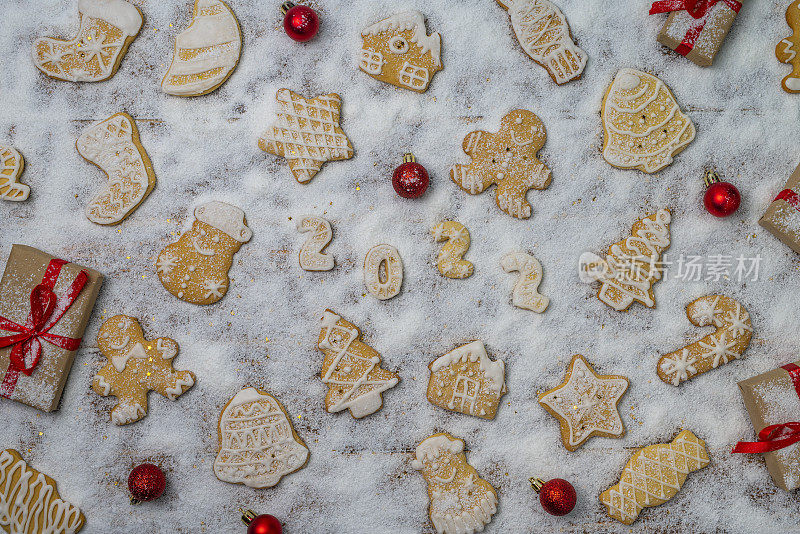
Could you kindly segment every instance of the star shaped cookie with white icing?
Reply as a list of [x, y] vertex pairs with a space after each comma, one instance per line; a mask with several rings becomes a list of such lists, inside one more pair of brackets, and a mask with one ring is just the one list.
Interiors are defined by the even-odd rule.
[[618, 404], [629, 384], [628, 378], [617, 375], [597, 375], [581, 354], [573, 357], [562, 384], [539, 395], [539, 403], [552, 415], [560, 421], [562, 442], [569, 451], [574, 451], [592, 436], [601, 436], [618, 438], [624, 436], [625, 430], [618, 411]]

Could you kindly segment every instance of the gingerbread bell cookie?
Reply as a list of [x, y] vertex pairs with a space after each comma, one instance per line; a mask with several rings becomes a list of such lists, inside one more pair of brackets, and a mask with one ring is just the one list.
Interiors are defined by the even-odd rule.
[[79, 532], [85, 524], [85, 517], [79, 508], [68, 502], [61, 499], [55, 481], [48, 476], [29, 466], [17, 450], [7, 449], [0, 452], [0, 529], [9, 534], [73, 534]]
[[129, 46], [139, 32], [143, 21], [141, 13], [137, 7], [124, 0], [78, 0], [78, 10], [80, 18], [80, 28], [76, 37], [70, 40], [63, 40], [46, 37], [37, 39], [33, 42], [32, 56], [35, 66], [47, 76], [61, 80], [80, 82], [95, 82], [107, 79], [114, 75]]
[[657, 172], [672, 163], [674, 156], [683, 150], [695, 138], [695, 128], [689, 117], [682, 112], [670, 90], [660, 79], [650, 74], [630, 68], [624, 68], [617, 72], [603, 99], [601, 114], [604, 132], [603, 158], [613, 166], [625, 169], [635, 168], [647, 173]]
[[306, 216], [299, 219], [296, 226], [299, 232], [309, 234], [299, 253], [299, 264], [302, 269], [308, 271], [327, 271], [333, 269], [335, 262], [334, 256], [323, 251], [331, 241], [333, 237], [332, 227], [329, 221], [321, 217]]
[[618, 438], [624, 436], [625, 430], [617, 407], [629, 384], [628, 378], [617, 375], [597, 375], [582, 355], [575, 355], [572, 359], [563, 383], [555, 388], [538, 395], [539, 403], [560, 422], [562, 442], [569, 451], [575, 451], [590, 437], [601, 436]]
[[788, 5], [785, 16], [787, 23], [792, 31], [792, 35], [781, 40], [776, 47], [775, 53], [776, 57], [781, 63], [785, 63], [791, 65], [792, 71], [784, 77], [781, 83], [783, 90], [789, 93], [800, 93], [800, 55], [797, 54], [800, 49], [800, 0], [795, 0]]
[[549, 0], [497, 0], [498, 4], [508, 11], [513, 29], [521, 46], [527, 55], [547, 70], [554, 82], [560, 85], [580, 78], [585, 67], [588, 57], [586, 53], [574, 43], [567, 20], [559, 8]]
[[464, 442], [447, 433], [438, 433], [427, 438], [418, 445], [411, 465], [424, 476], [428, 487], [429, 505], [428, 514], [438, 534], [466, 534], [483, 531], [496, 511], [498, 502], [497, 493], [490, 483], [480, 477], [475, 468], [468, 463], [464, 451]]
[[447, 278], [458, 279], [468, 278], [474, 271], [474, 265], [463, 258], [471, 243], [470, 233], [464, 225], [456, 221], [442, 221], [432, 228], [432, 233], [436, 242], [446, 241], [437, 256], [437, 267], [440, 273]]
[[173, 360], [178, 351], [177, 343], [169, 338], [146, 339], [139, 323], [135, 318], [123, 315], [117, 315], [107, 320], [100, 328], [97, 339], [99, 349], [109, 362], [95, 375], [92, 387], [100, 396], [117, 396], [117, 403], [111, 412], [111, 421], [118, 425], [124, 425], [138, 421], [147, 414], [148, 404], [148, 391], [154, 391], [171, 400], [175, 400], [194, 385], [195, 377], [191, 371], [177, 371], [173, 369]]
[[512, 302], [514, 306], [539, 313], [543, 313], [549, 304], [549, 298], [540, 294], [538, 290], [542, 277], [542, 268], [540, 262], [532, 255], [522, 252], [511, 252], [503, 256], [501, 263], [503, 270], [508, 273], [519, 272], [518, 278], [514, 286], [512, 297]]
[[219, 450], [213, 465], [214, 472], [219, 480], [255, 488], [263, 488], [275, 486], [281, 478], [304, 467], [308, 462], [309, 450], [293, 428], [290, 417], [280, 402], [270, 394], [249, 386], [236, 394], [223, 409], [218, 423]]
[[307, 183], [318, 173], [325, 162], [329, 161], [350, 159], [353, 155], [353, 148], [349, 140], [340, 126], [341, 97], [337, 94], [333, 93], [312, 98], [306, 98], [288, 89], [279, 89], [275, 97], [278, 106], [276, 122], [263, 133], [258, 142], [259, 148], [268, 153], [285, 158], [294, 177], [300, 183]]
[[472, 195], [479, 194], [492, 185], [496, 183], [495, 198], [497, 206], [507, 214], [517, 218], [526, 219], [532, 215], [532, 209], [526, 198], [528, 190], [532, 188], [540, 190], [548, 188], [551, 180], [550, 170], [537, 158], [537, 154], [544, 144], [546, 137], [545, 127], [540, 118], [530, 111], [519, 109], [508, 113], [503, 117], [498, 133], [491, 133], [478, 130], [470, 133], [463, 140], [463, 151], [472, 159], [468, 165], [457, 163], [450, 170], [450, 178], [462, 189]]
[[180, 299], [190, 303], [204, 305], [215, 303], [226, 294], [230, 282], [228, 274], [233, 262], [233, 256], [243, 244], [251, 239], [252, 231], [247, 227], [244, 212], [238, 207], [218, 201], [210, 201], [194, 209], [195, 220], [191, 229], [184, 233], [177, 242], [166, 246], [159, 255], [156, 263], [158, 276], [163, 286], [171, 293]]
[[426, 91], [435, 73], [442, 69], [441, 54], [441, 36], [437, 33], [427, 34], [424, 16], [416, 10], [397, 14], [382, 20], [364, 29], [361, 34], [363, 41], [359, 66], [361, 70], [378, 80], [418, 92]]
[[8, 146], [0, 145], [0, 200], [23, 201], [28, 198], [30, 191], [30, 187], [19, 182], [19, 178], [24, 168], [24, 160], [21, 154], [13, 148]]

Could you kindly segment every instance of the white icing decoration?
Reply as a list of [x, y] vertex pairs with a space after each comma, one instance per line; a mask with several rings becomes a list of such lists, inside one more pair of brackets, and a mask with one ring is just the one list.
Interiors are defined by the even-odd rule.
[[[110, 349], [116, 350], [120, 350], [126, 348], [130, 341], [130, 336], [126, 334], [119, 343], [114, 343], [109, 341], [108, 345]], [[107, 337], [107, 335], [103, 337]]]
[[24, 165], [22, 157], [18, 151], [11, 147], [0, 145], [0, 200], [23, 201], [29, 197], [30, 187], [17, 181], [22, 171]]
[[102, 388], [102, 396], [108, 396], [111, 390], [111, 384], [106, 381], [100, 374], [94, 376], [94, 381], [98, 387]]
[[192, 387], [194, 384], [194, 380], [191, 374], [187, 373], [186, 377], [182, 379], [178, 378], [172, 386], [165, 389], [165, 392], [168, 399], [173, 401], [185, 391]]
[[335, 264], [334, 255], [322, 252], [331, 241], [333, 236], [331, 225], [327, 220], [321, 217], [306, 216], [299, 219], [297, 223], [297, 230], [302, 233], [311, 233], [302, 247], [299, 254], [299, 263], [301, 268], [307, 271], [327, 271], [332, 269]]
[[430, 78], [428, 69], [413, 64], [407, 61], [405, 61], [397, 75], [398, 83], [404, 86], [414, 89], [427, 86], [429, 82]]
[[203, 256], [212, 257], [216, 254], [215, 250], [212, 248], [203, 248], [197, 243], [198, 236], [192, 236], [191, 242], [195, 251], [199, 254]]
[[[131, 358], [144, 359], [148, 357], [148, 356], [142, 344], [137, 342], [131, 349], [129, 352], [121, 354], [116, 354], [112, 356], [112, 363], [118, 372], [122, 373], [125, 369], [128, 361]], [[127, 345], [126, 342], [123, 346]]]
[[549, 298], [541, 295], [538, 291], [542, 276], [542, 267], [538, 260], [530, 254], [519, 252], [513, 252], [505, 255], [501, 261], [502, 268], [506, 273], [516, 272], [520, 273], [514, 287], [512, 301], [515, 306], [539, 313], [543, 313], [549, 304]]
[[200, 206], [195, 209], [195, 218], [200, 221], [209, 225], [221, 231], [240, 243], [248, 242], [252, 236], [252, 231], [248, 228], [244, 222], [245, 214], [240, 208], [220, 201], [210, 201]]
[[123, 0], [78, 0], [78, 9], [80, 13], [86, 16], [107, 21], [127, 34], [132, 36], [137, 34], [142, 24], [142, 18], [138, 9], [128, 2]]
[[403, 279], [403, 265], [402, 260], [396, 248], [387, 244], [381, 244], [375, 246], [368, 251], [364, 261], [364, 283], [370, 294], [381, 300], [386, 300], [392, 298], [398, 294], [401, 288]]
[[688, 349], [684, 348], [678, 358], [669, 358], [662, 361], [660, 365], [663, 372], [667, 374], [674, 374], [671, 383], [676, 386], [682, 381], [686, 380], [697, 372], [694, 366], [698, 358], [690, 356]]
[[118, 425], [124, 425], [137, 420], [145, 416], [146, 412], [140, 404], [136, 403], [131, 405], [127, 404], [119, 404], [111, 411], [111, 418], [112, 422]]
[[462, 361], [479, 362], [479, 368], [483, 373], [487, 381], [486, 383], [489, 388], [496, 393], [505, 392], [504, 371], [504, 362], [500, 360], [493, 361], [489, 359], [482, 341], [473, 341], [454, 350], [436, 359], [432, 364], [430, 368], [432, 372], [437, 372], [443, 368], [448, 367], [457, 362]]
[[435, 435], [424, 440], [416, 447], [415, 458], [412, 462], [412, 467], [417, 470], [422, 470], [425, 466], [423, 464], [436, 458], [444, 452], [449, 452], [455, 454], [463, 452], [464, 448], [464, 442], [459, 439], [451, 439], [447, 436], [443, 435]]
[[157, 270], [159, 273], [170, 274], [178, 264], [178, 258], [174, 256], [167, 252], [162, 252], [157, 261]]
[[412, 30], [412, 34], [411, 41], [420, 46], [423, 54], [430, 53], [435, 66], [441, 66], [440, 50], [441, 46], [441, 38], [439, 33], [435, 32], [430, 35], [426, 35], [425, 21], [423, 15], [416, 11], [409, 11], [393, 15], [374, 24], [369, 26], [362, 31], [361, 36], [373, 35], [377, 35], [386, 31], [399, 31]]
[[203, 289], [205, 290], [204, 298], [208, 298], [213, 296], [215, 298], [221, 298], [224, 294], [227, 287], [225, 281], [219, 280], [205, 280]]

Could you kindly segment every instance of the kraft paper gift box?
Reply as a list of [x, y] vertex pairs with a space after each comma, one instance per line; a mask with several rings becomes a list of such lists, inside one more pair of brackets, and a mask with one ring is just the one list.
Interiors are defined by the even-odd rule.
[[786, 183], [784, 188], [775, 198], [759, 221], [759, 224], [796, 252], [800, 252], [800, 194], [800, 166], [798, 166], [791, 175]]

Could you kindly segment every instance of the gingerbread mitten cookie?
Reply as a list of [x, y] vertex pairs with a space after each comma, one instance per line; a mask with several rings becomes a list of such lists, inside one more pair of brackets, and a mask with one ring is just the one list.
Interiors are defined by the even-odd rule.
[[437, 358], [429, 365], [430, 375], [427, 392], [427, 398], [433, 404], [442, 408], [486, 419], [494, 419], [501, 399], [506, 392], [504, 362], [500, 360], [493, 361], [488, 356], [482, 341], [473, 341]]
[[507, 254], [502, 258], [501, 265], [504, 271], [509, 273], [516, 272], [520, 273], [512, 294], [512, 301], [514, 306], [530, 310], [539, 313], [543, 313], [549, 304], [549, 298], [540, 294], [538, 290], [542, 277], [542, 268], [540, 262], [532, 255], [522, 252], [512, 252]]
[[600, 496], [600, 501], [606, 506], [611, 517], [625, 524], [629, 525], [633, 523], [643, 508], [663, 504], [675, 496], [687, 478], [688, 473], [698, 470], [707, 466], [710, 460], [703, 440], [698, 439], [690, 430], [683, 430], [671, 443], [665, 444], [649, 445], [635, 452], [626, 465], [619, 483], [604, 491]]
[[496, 510], [498, 500], [496, 490], [485, 480], [480, 478], [476, 470], [467, 462], [464, 450], [464, 442], [446, 433], [437, 433], [423, 440], [417, 447], [412, 467], [422, 473], [428, 485], [429, 507], [429, 516], [438, 534], [465, 534], [479, 532], [489, 523]]
[[397, 14], [382, 20], [364, 29], [361, 34], [363, 42], [361, 52], [360, 69], [378, 80], [418, 92], [425, 92], [434, 74], [442, 69], [440, 49], [441, 45], [441, 37], [437, 32], [427, 36], [424, 16], [416, 10]]
[[145, 339], [141, 326], [135, 318], [123, 315], [117, 315], [107, 320], [100, 328], [97, 339], [99, 349], [109, 362], [95, 375], [93, 382], [93, 390], [103, 396], [116, 396], [118, 401], [111, 413], [111, 421], [118, 425], [124, 425], [137, 421], [146, 415], [148, 406], [147, 395], [149, 391], [155, 391], [173, 401], [194, 385], [194, 374], [189, 371], [177, 371], [173, 369], [173, 359], [178, 351], [178, 344], [170, 338]]
[[749, 314], [738, 301], [723, 295], [710, 295], [695, 300], [687, 306], [686, 313], [691, 323], [698, 327], [711, 326], [717, 328], [714, 332], [695, 342], [661, 357], [657, 366], [657, 372], [662, 381], [676, 386], [683, 382], [740, 357], [749, 345], [753, 331]]
[[495, 133], [480, 131], [473, 131], [465, 137], [463, 143], [463, 150], [471, 159], [470, 165], [456, 164], [450, 169], [451, 180], [468, 193], [474, 195], [481, 193], [491, 185], [496, 184], [495, 194], [497, 207], [513, 217], [525, 219], [532, 215], [532, 209], [526, 198], [528, 190], [532, 188], [540, 190], [548, 188], [551, 180], [550, 170], [537, 158], [537, 154], [544, 144], [546, 137], [545, 127], [540, 118], [530, 111], [518, 109], [510, 112], [503, 117], [499, 131]]
[[195, 304], [205, 305], [215, 303], [226, 294], [229, 284], [228, 274], [233, 262], [233, 256], [243, 244], [249, 241], [253, 232], [247, 227], [244, 213], [240, 208], [218, 201], [210, 201], [195, 209], [195, 220], [191, 229], [183, 234], [178, 241], [164, 248], [157, 258], [157, 273], [162, 284], [168, 291], [180, 299]]
[[381, 408], [383, 403], [381, 394], [399, 383], [399, 376], [380, 367], [381, 359], [380, 354], [361, 340], [361, 333], [359, 329], [329, 309], [323, 313], [321, 330], [317, 345], [324, 355], [321, 375], [323, 383], [327, 385], [329, 389], [325, 399], [326, 410], [331, 414], [348, 409], [354, 418], [360, 418], [373, 413]]
[[446, 241], [439, 252], [437, 259], [437, 268], [442, 275], [448, 278], [460, 279], [467, 278], [474, 273], [474, 264], [462, 258], [471, 244], [470, 233], [464, 225], [455, 221], [442, 221], [431, 230], [436, 242]]
[[137, 7], [124, 0], [78, 0], [78, 7], [80, 22], [80, 28], [76, 37], [69, 41], [46, 37], [37, 39], [33, 43], [32, 56], [35, 66], [45, 74], [53, 78], [69, 81], [82, 81], [95, 82], [104, 80], [114, 75], [128, 47], [140, 30], [143, 21], [141, 13]]
[[793, 71], [783, 78], [781, 85], [785, 92], [796, 93], [800, 92], [800, 55], [797, 53], [800, 48], [800, 0], [795, 0], [787, 7], [785, 16], [787, 23], [792, 31], [792, 35], [781, 40], [776, 47], [775, 56], [782, 63], [790, 64]]
[[104, 120], [87, 128], [76, 141], [76, 147], [80, 155], [89, 162], [97, 166], [107, 175], [108, 183], [88, 204], [85, 212], [88, 219], [96, 224], [109, 225], [118, 224], [132, 213], [144, 200], [154, 188], [156, 180], [150, 159], [140, 142], [138, 130], [132, 117], [126, 113], [119, 112]]
[[325, 162], [329, 161], [350, 159], [353, 155], [353, 147], [340, 126], [341, 97], [337, 94], [332, 93], [308, 99], [288, 89], [279, 89], [275, 97], [278, 107], [276, 122], [261, 137], [258, 142], [259, 148], [268, 153], [287, 159], [292, 174], [299, 183], [307, 183], [318, 173]]
[[22, 156], [18, 151], [11, 147], [0, 145], [0, 199], [14, 201], [23, 201], [28, 198], [30, 191], [30, 187], [17, 181], [22, 173], [24, 166], [24, 160]]
[[213, 466], [215, 475], [222, 481], [241, 484], [254, 488], [274, 487], [282, 477], [305, 467], [309, 457], [309, 451], [302, 439], [296, 434], [287, 411], [276, 398], [263, 391], [248, 387], [236, 394], [226, 405], [221, 413], [218, 426], [219, 440], [219, 451]]
[[554, 82], [560, 85], [581, 77], [587, 61], [587, 54], [574, 43], [567, 20], [558, 7], [548, 0], [497, 0], [498, 4], [508, 11], [514, 31], [520, 44], [527, 55], [547, 70]]
[[299, 256], [299, 263], [301, 268], [307, 271], [327, 271], [333, 269], [335, 262], [334, 255], [323, 252], [332, 239], [333, 235], [331, 225], [327, 220], [321, 217], [307, 216], [298, 220], [297, 225], [297, 230], [302, 233], [308, 233], [310, 234], [300, 251]]

